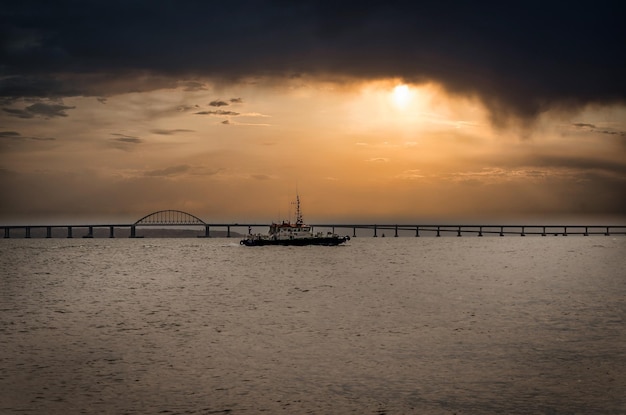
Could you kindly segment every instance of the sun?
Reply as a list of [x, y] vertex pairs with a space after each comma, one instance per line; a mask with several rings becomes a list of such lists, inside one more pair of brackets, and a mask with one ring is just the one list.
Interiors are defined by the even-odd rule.
[[404, 84], [396, 85], [392, 94], [394, 105], [399, 108], [403, 109], [407, 107], [411, 101], [413, 94], [408, 85]]

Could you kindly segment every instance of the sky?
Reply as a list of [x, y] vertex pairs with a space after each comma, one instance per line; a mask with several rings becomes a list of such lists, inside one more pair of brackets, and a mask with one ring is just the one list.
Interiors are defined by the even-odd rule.
[[23, 1], [2, 4], [0, 19], [0, 223], [39, 224], [118, 221], [129, 223], [157, 210], [182, 210], [209, 222], [266, 222], [290, 218], [293, 212], [290, 202], [299, 193], [305, 221], [312, 223], [543, 222], [626, 222], [626, 44], [625, 7], [621, 1], [571, 2], [529, 2], [302, 1]]

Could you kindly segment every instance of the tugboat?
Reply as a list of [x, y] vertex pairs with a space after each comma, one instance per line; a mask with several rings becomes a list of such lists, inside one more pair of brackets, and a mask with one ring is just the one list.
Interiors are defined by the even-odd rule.
[[312, 245], [335, 246], [344, 243], [351, 238], [348, 236], [342, 236], [329, 232], [325, 234], [321, 232], [314, 233], [312, 226], [304, 224], [300, 208], [300, 203], [299, 194], [296, 197], [296, 222], [284, 221], [281, 224], [275, 223], [270, 224], [269, 234], [250, 234], [240, 241], [240, 245], [251, 246], [282, 245], [285, 246], [303, 246]]

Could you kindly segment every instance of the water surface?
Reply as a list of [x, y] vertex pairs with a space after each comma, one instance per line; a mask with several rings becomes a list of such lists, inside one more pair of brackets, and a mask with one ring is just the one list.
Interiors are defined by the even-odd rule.
[[626, 414], [626, 271], [626, 237], [571, 237], [356, 238], [341, 247], [241, 247], [235, 239], [16, 239], [0, 240], [0, 413], [40, 414], [93, 413], [185, 413], [438, 414]]

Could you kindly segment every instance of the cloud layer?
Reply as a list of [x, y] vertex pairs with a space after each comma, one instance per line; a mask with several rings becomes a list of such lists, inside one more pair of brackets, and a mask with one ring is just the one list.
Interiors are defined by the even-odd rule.
[[[622, 1], [599, 1], [592, 4], [565, 4], [558, 2], [526, 2], [515, 4], [496, 2], [469, 3], [393, 1], [352, 1], [340, 2], [318, 1], [285, 2], [277, 1], [189, 2], [142, 1], [116, 2], [28, 1], [4, 5], [0, 15], [2, 36], [0, 95], [6, 99], [25, 97], [104, 96], [117, 92], [151, 89], [173, 84], [171, 79], [190, 79], [188, 88], [195, 88], [192, 79], [200, 76], [234, 80], [242, 77], [307, 75], [359, 79], [400, 77], [412, 82], [437, 81], [453, 92], [480, 97], [490, 109], [496, 121], [512, 115], [529, 119], [551, 107], [570, 108], [592, 103], [624, 102], [626, 98], [626, 57], [622, 48], [626, 42], [625, 7]], [[65, 108], [48, 108], [47, 116], [63, 116]], [[216, 101], [210, 104], [218, 108], [228, 102]], [[28, 111], [14, 116], [30, 116]]]

